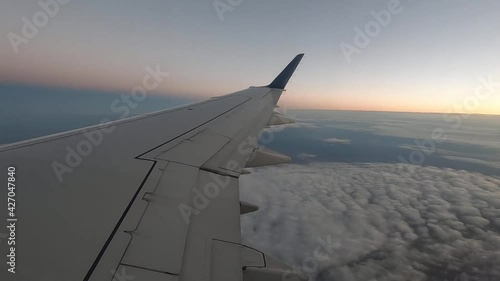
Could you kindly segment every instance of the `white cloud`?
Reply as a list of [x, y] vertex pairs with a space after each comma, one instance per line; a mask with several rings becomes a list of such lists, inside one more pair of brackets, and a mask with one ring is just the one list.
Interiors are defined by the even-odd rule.
[[317, 246], [317, 239], [330, 237], [334, 244], [334, 254], [327, 262], [320, 262], [315, 278], [319, 280], [500, 280], [500, 180], [475, 173], [430, 167], [422, 167], [399, 164], [364, 164], [354, 165], [335, 163], [315, 163], [306, 165], [292, 165], [254, 169], [252, 174], [241, 178], [241, 199], [261, 206], [259, 211], [242, 217], [242, 233], [245, 242], [293, 265], [300, 265], [306, 257], [310, 257]]
[[320, 128], [316, 123], [312, 122], [297, 122], [295, 123], [284, 125], [285, 126], [288, 128], [310, 128], [315, 129]]
[[465, 162], [477, 164], [479, 164], [495, 168], [499, 168], [500, 170], [500, 162], [486, 161], [478, 159], [464, 157], [452, 156], [444, 156], [442, 157], [451, 160]]
[[302, 128], [313, 129], [317, 129], [321, 128], [315, 123], [311, 122], [297, 122], [295, 123], [283, 125], [278, 125], [267, 128], [264, 130], [275, 132], [279, 132], [287, 128]]
[[317, 155], [313, 154], [305, 153], [301, 153], [297, 155], [298, 158], [305, 159], [309, 159], [317, 157]]
[[323, 140], [325, 142], [332, 143], [337, 144], [335, 143], [344, 144], [350, 144], [351, 142], [351, 140], [349, 139], [330, 138]]

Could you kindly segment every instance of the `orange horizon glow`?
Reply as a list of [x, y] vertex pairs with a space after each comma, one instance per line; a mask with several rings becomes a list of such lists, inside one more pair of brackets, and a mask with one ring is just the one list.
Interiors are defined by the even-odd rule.
[[[470, 110], [464, 110], [464, 101], [474, 94], [474, 89], [480, 84], [474, 79], [455, 84], [448, 81], [437, 81], [435, 85], [418, 84], [408, 89], [408, 85], [403, 82], [382, 83], [383, 79], [368, 78], [365, 83], [356, 83], [348, 79], [330, 82], [327, 76], [314, 79], [314, 73], [299, 71], [292, 79], [287, 91], [282, 96], [280, 104], [290, 109], [402, 112], [437, 113], [455, 113], [500, 115], [500, 88], [486, 100], [482, 100]], [[3, 82], [47, 87], [77, 89], [127, 93], [134, 87], [141, 84], [142, 78], [147, 74], [144, 63], [134, 63], [122, 61], [116, 58], [102, 61], [96, 58], [87, 57], [86, 59], [63, 56], [58, 57], [42, 56], [30, 52], [18, 57], [9, 57], [3, 62], [8, 66], [0, 71]], [[166, 62], [159, 62], [160, 69], [171, 74], [166, 80], [149, 93], [160, 96], [171, 95], [201, 100], [245, 89], [254, 80], [264, 81], [272, 76], [265, 73], [254, 79], [249, 76], [236, 79], [225, 79], [228, 74], [214, 75], [207, 77], [200, 75], [188, 75], [189, 69], [175, 69]]]
[[[309, 5], [305, 2], [287, 3], [253, 3], [254, 8], [240, 8], [221, 22], [212, 5], [199, 4], [183, 1], [172, 3], [155, 2], [154, 9], [136, 1], [127, 1], [119, 8], [108, 2], [91, 3], [81, 2], [66, 6], [31, 38], [20, 46], [17, 53], [8, 38], [0, 42], [0, 83], [87, 90], [110, 93], [128, 93], [136, 86], [142, 83], [146, 67], [160, 65], [161, 70], [171, 75], [150, 94], [183, 97], [195, 101], [223, 95], [253, 86], [265, 85], [271, 82], [296, 54], [306, 53], [280, 102], [281, 106], [293, 109], [482, 114], [500, 115], [500, 86], [495, 86], [495, 93], [471, 106], [466, 106], [485, 77], [492, 77], [492, 85], [500, 85], [499, 55], [500, 40], [494, 35], [500, 22], [493, 3], [432, 3], [412, 3], [394, 23], [384, 28], [356, 53], [348, 55], [339, 47], [341, 43], [355, 44], [355, 26], [363, 26], [372, 19], [370, 10], [378, 11], [386, 6], [374, 2], [359, 4], [347, 2], [327, 1], [319, 5]], [[4, 8], [0, 28], [3, 34], [23, 32], [23, 17], [30, 17], [41, 8], [36, 2], [24, 2]]]
[[[397, 98], [381, 95], [376, 101], [364, 102], [357, 98], [352, 98], [352, 93], [348, 95], [337, 94], [332, 96], [320, 94], [298, 94], [286, 93], [280, 100], [280, 104], [290, 109], [323, 110], [371, 111], [392, 112], [427, 113], [472, 114], [495, 115], [500, 115], [500, 94], [492, 97], [488, 100], [480, 101], [477, 106], [472, 108], [472, 110], [468, 110], [464, 105], [466, 97], [461, 98], [457, 98], [452, 101], [441, 101], [433, 103], [425, 99], [413, 99]], [[350, 96], [351, 98], [346, 98], [342, 96]]]
[[[287, 90], [281, 97], [279, 103], [281, 107], [291, 110], [323, 110], [389, 112], [424, 113], [449, 114], [470, 114], [493, 115], [500, 115], [500, 95], [492, 96], [491, 99], [479, 103], [478, 107], [473, 111], [460, 110], [460, 105], [465, 101], [458, 99], [449, 103], [443, 101], [433, 104], [425, 99], [408, 101], [403, 98], [395, 98], [385, 95], [380, 95], [377, 100], [363, 101], [364, 97], [352, 93], [346, 94], [335, 93], [335, 95], [329, 94], [301, 94], [294, 90]], [[64, 83], [59, 84], [45, 83], [39, 81], [33, 80], [27, 83], [27, 81], [8, 81], [14, 84], [48, 87], [53, 88], [75, 90], [83, 90], [109, 92], [110, 94], [123, 93], [129, 93], [133, 87], [139, 83], [141, 79], [131, 79], [127, 81], [137, 80], [137, 83], [115, 84], [111, 87], [105, 83], [90, 85], [83, 85], [69, 79]], [[193, 100], [204, 100], [213, 97], [227, 94], [244, 89], [229, 89], [225, 86], [223, 92], [213, 88], [201, 92], [203, 85], [200, 85], [198, 92], [187, 90], [182, 88], [182, 83], [172, 83], [172, 81], [168, 81], [168, 85], [164, 85], [148, 93], [154, 96], [168, 96], [183, 97]]]

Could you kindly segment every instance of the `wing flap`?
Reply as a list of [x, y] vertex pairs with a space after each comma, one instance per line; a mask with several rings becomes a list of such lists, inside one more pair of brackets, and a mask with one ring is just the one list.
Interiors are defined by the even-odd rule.
[[191, 207], [193, 195], [192, 189], [197, 186], [198, 169], [192, 166], [169, 162], [160, 181], [153, 191], [145, 193], [141, 199], [147, 201], [147, 206], [136, 228], [126, 231], [131, 237], [131, 241], [120, 264], [135, 266], [150, 270], [172, 274], [180, 274], [184, 250], [188, 229], [188, 221], [184, 218], [179, 210], [179, 205]]
[[159, 272], [149, 270], [141, 268], [130, 266], [120, 265], [113, 276], [111, 280], [136, 280], [159, 281], [175, 281], [179, 280], [179, 277], [175, 275], [171, 275]]
[[[18, 195], [22, 203], [17, 210], [22, 222], [22, 228], [17, 237], [22, 244], [17, 253], [22, 259], [22, 268], [11, 280], [36, 280], [40, 281], [69, 280], [98, 281], [116, 279], [130, 272], [140, 279], [157, 280], [203, 280], [227, 278], [241, 279], [241, 253], [236, 250], [241, 244], [238, 178], [250, 155], [255, 150], [259, 131], [267, 125], [282, 91], [278, 86], [286, 84], [301, 57], [297, 57], [269, 87], [256, 87], [200, 103], [122, 120], [22, 142], [0, 148], [0, 167], [16, 166]], [[3, 281], [6, 271], [1, 271], [0, 277]], [[1, 174], [0, 179], [6, 182], [5, 174]]]
[[[200, 167], [218, 151], [227, 144], [231, 140], [227, 137], [204, 130], [200, 132], [192, 137], [184, 140], [178, 145], [172, 148], [156, 157], [156, 159], [160, 159], [178, 163], [181, 163], [195, 167]], [[189, 155], [191, 157], [185, 157]]]
[[[154, 158], [147, 158], [147, 152], [172, 143], [187, 134], [203, 129], [211, 122], [244, 104], [250, 98], [238, 96], [230, 96], [223, 98], [176, 109], [116, 122], [112, 124], [113, 132], [106, 132], [110, 127], [104, 128], [97, 126], [76, 131], [37, 139], [3, 147], [0, 152], [0, 163], [2, 167], [15, 166], [19, 172], [18, 182], [19, 186], [18, 195], [29, 208], [18, 208], [18, 215], [23, 218], [23, 231], [19, 231], [18, 238], [23, 241], [23, 247], [18, 248], [18, 254], [23, 257], [23, 271], [15, 276], [29, 280], [85, 280], [85, 276], [89, 277], [106, 256], [115, 254], [107, 250], [113, 240], [122, 235], [122, 221], [128, 216], [132, 205], [138, 204], [136, 198], [140, 199], [155, 163]], [[104, 275], [117, 267], [117, 260], [105, 265]], [[53, 166], [57, 162], [62, 168], [62, 177], [58, 178]], [[56, 263], [62, 268], [57, 271], [46, 271]], [[41, 228], [58, 230], [54, 232], [40, 232]], [[92, 140], [100, 140], [95, 146], [88, 134], [93, 134]], [[175, 120], [186, 120], [182, 124]], [[51, 253], [48, 259], [44, 253]]]

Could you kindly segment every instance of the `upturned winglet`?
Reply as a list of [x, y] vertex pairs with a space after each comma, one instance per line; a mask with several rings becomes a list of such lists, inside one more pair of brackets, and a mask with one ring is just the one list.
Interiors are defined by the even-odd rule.
[[287, 66], [267, 87], [271, 88], [280, 89], [284, 90], [285, 87], [302, 59], [304, 55], [305, 54], [298, 54]]

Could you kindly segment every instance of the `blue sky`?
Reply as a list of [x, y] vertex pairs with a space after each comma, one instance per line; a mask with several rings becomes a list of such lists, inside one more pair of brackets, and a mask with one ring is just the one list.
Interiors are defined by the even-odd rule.
[[[496, 81], [500, 80], [499, 59], [500, 40], [496, 35], [500, 25], [500, 4], [496, 1], [398, 1], [321, 1], [242, 1], [232, 6], [223, 0], [218, 2], [178, 1], [83, 1], [73, 0], [59, 8], [26, 44], [19, 44], [17, 54], [11, 42], [12, 33], [22, 36], [23, 17], [33, 23], [33, 16], [44, 9], [35, 1], [4, 2], [0, 4], [0, 35], [1, 83], [32, 84], [75, 89], [95, 89], [107, 91], [128, 91], [142, 79], [145, 67], [158, 65], [172, 75], [153, 92], [159, 95], [180, 95], [203, 98], [224, 94], [252, 85], [261, 85], [269, 82], [294, 55], [305, 51], [306, 57], [289, 86], [289, 94], [282, 101], [294, 108], [443, 112], [460, 110], [453, 106], [473, 94], [476, 87], [480, 85], [479, 78], [491, 76]], [[370, 39], [370, 43], [351, 56], [349, 64], [339, 44], [346, 43], [355, 47], [356, 26], [362, 30], [374, 20], [373, 14], [388, 10], [390, 5], [397, 5], [399, 13], [391, 14], [391, 21]], [[470, 112], [500, 114], [500, 95], [497, 90], [488, 100], [484, 100]], [[229, 7], [223, 14], [214, 7]]]

